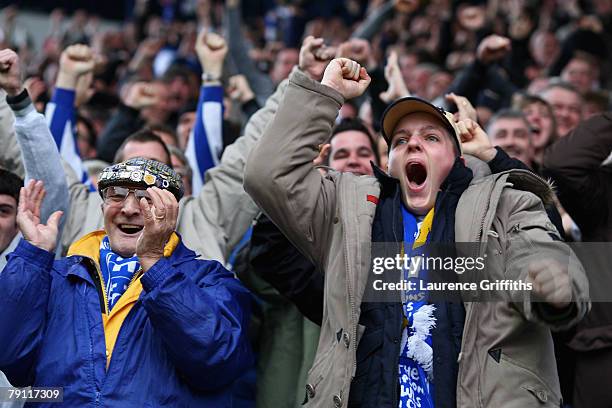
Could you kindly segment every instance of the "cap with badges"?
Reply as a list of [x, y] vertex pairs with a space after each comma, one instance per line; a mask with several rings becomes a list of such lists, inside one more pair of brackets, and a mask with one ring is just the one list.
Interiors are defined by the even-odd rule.
[[115, 186], [132, 187], [145, 189], [149, 187], [156, 187], [170, 191], [176, 198], [178, 202], [183, 195], [184, 191], [181, 179], [174, 170], [167, 165], [163, 163], [153, 160], [141, 158], [133, 158], [121, 163], [115, 164], [104, 169], [99, 176], [98, 189], [101, 195], [104, 189], [111, 186]]

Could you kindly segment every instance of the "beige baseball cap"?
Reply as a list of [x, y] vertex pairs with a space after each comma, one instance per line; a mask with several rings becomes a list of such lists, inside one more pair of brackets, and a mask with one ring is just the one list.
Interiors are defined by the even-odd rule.
[[382, 136], [390, 147], [393, 131], [401, 119], [406, 115], [419, 112], [428, 113], [438, 118], [443, 125], [448, 129], [454, 140], [457, 146], [459, 154], [462, 155], [461, 141], [459, 135], [452, 113], [448, 112], [443, 109], [432, 104], [420, 98], [414, 97], [405, 97], [397, 100], [387, 107], [382, 115], [381, 124]]

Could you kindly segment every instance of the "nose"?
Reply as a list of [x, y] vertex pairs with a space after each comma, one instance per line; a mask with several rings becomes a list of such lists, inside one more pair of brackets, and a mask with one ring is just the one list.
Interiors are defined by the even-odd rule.
[[141, 211], [139, 203], [133, 192], [130, 192], [126, 198], [124, 202], [121, 210], [122, 214], [129, 217], [130, 216], [138, 215]]
[[354, 167], [358, 166], [359, 162], [358, 160], [358, 156], [356, 152], [351, 152], [351, 153], [348, 158], [347, 162], [347, 166]]
[[410, 137], [407, 144], [408, 152], [420, 152], [422, 149], [420, 142], [417, 137]]

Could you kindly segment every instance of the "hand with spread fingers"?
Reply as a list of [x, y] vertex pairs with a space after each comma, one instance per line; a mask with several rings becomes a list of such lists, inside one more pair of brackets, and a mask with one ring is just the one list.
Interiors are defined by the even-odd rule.
[[572, 293], [571, 280], [568, 272], [568, 268], [555, 260], [539, 260], [532, 262], [529, 266], [528, 275], [528, 279], [533, 285], [532, 294], [535, 300], [543, 301], [556, 308], [562, 309], [568, 306], [572, 300]]
[[456, 122], [456, 126], [461, 142], [461, 146], [464, 154], [468, 154], [476, 157], [486, 162], [488, 162], [494, 158], [497, 153], [497, 151], [491, 144], [488, 136], [478, 123], [468, 118], [460, 121]]
[[398, 61], [398, 55], [396, 51], [391, 51], [386, 64], [384, 72], [385, 78], [389, 85], [386, 91], [379, 94], [380, 99], [386, 103], [390, 103], [402, 97], [410, 96], [410, 92], [409, 92], [402, 76]]
[[22, 83], [20, 62], [17, 54], [12, 49], [4, 49], [0, 51], [0, 88], [4, 89], [9, 96], [15, 96], [21, 93], [24, 88]]
[[299, 68], [310, 76], [313, 80], [320, 81], [322, 78], [326, 67], [335, 54], [335, 48], [326, 46], [323, 38], [316, 38], [312, 36], [309, 36], [304, 39], [299, 55]]
[[362, 95], [370, 84], [371, 79], [366, 70], [358, 63], [352, 60], [345, 58], [335, 58], [326, 67], [321, 83], [339, 92], [343, 96], [345, 100], [351, 99]]
[[63, 213], [62, 211], [55, 211], [49, 218], [47, 224], [41, 224], [40, 215], [40, 211], [45, 194], [44, 183], [41, 181], [30, 180], [26, 186], [21, 188], [20, 192], [17, 216], [17, 224], [24, 238], [33, 245], [52, 253], [55, 249], [57, 241], [59, 221]]
[[178, 203], [174, 195], [168, 191], [160, 189], [156, 187], [147, 188], [147, 192], [150, 198], [150, 203], [145, 198], [141, 198], [140, 203], [140, 207], [144, 217], [144, 227], [140, 236], [137, 241], [136, 252], [142, 267], [145, 272], [164, 256], [164, 248], [171, 235], [176, 229], [178, 214]]

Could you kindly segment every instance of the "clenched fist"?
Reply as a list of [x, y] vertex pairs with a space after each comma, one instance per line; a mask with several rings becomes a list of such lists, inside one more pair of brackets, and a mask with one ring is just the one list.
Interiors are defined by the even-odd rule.
[[78, 81], [80, 77], [93, 71], [95, 63], [94, 55], [90, 47], [86, 45], [78, 44], [67, 47], [62, 53], [60, 59], [60, 63], [58, 77], [55, 85], [59, 88], [68, 89], [75, 89]]
[[124, 104], [129, 107], [139, 110], [155, 105], [158, 101], [158, 97], [156, 88], [154, 84], [143, 82], [137, 82], [132, 84], [128, 90], [124, 99]]
[[0, 88], [4, 89], [9, 96], [17, 96], [23, 89], [21, 78], [21, 70], [18, 56], [12, 49], [5, 49], [0, 51]]
[[567, 307], [572, 300], [572, 283], [566, 266], [554, 260], [542, 260], [535, 261], [529, 265], [528, 278], [533, 284], [533, 294], [536, 299], [543, 301], [554, 307], [559, 309]]
[[228, 48], [224, 38], [217, 34], [210, 32], [206, 33], [203, 29], [197, 37], [195, 48], [197, 55], [205, 73], [210, 74], [215, 77], [220, 78], [223, 70], [223, 65], [224, 59], [228, 51]]
[[361, 65], [354, 61], [346, 58], [335, 58], [326, 67], [321, 83], [339, 92], [343, 96], [345, 100], [351, 99], [359, 96], [364, 93], [371, 81], [371, 79], [366, 70]]

